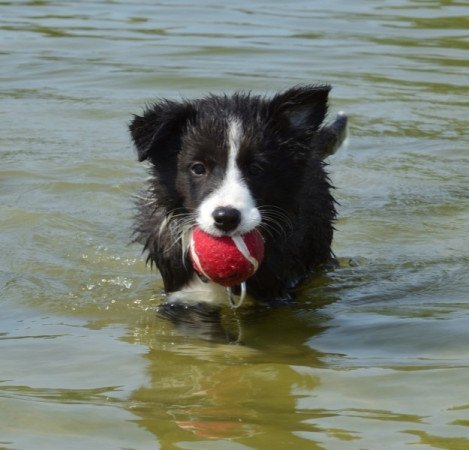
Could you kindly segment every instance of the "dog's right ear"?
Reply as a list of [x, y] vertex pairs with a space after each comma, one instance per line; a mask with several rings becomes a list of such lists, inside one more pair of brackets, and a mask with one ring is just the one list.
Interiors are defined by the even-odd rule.
[[147, 108], [144, 112], [142, 116], [135, 115], [133, 120], [129, 126], [131, 136], [137, 150], [138, 160], [141, 162], [147, 159], [154, 161], [158, 155], [163, 155], [168, 149], [173, 152], [179, 150], [181, 132], [186, 127], [187, 123], [195, 114], [193, 106], [189, 103], [185, 102], [176, 102], [167, 100], [163, 100]]

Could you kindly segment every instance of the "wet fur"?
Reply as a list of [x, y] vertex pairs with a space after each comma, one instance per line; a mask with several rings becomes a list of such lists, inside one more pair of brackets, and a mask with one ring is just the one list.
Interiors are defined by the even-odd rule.
[[[345, 137], [346, 117], [341, 115], [330, 125], [323, 125], [326, 116], [329, 86], [299, 86], [278, 94], [271, 99], [245, 93], [218, 96], [210, 95], [202, 99], [182, 101], [161, 100], [148, 107], [141, 116], [135, 116], [129, 128], [141, 162], [147, 160], [150, 164], [150, 177], [146, 190], [139, 199], [135, 230], [136, 240], [143, 244], [150, 263], [156, 265], [163, 279], [165, 290], [169, 293], [180, 291], [196, 277], [187, 253], [188, 233], [196, 223], [199, 206], [222, 182], [227, 163], [227, 125], [235, 120], [241, 124], [242, 130], [237, 165], [261, 215], [260, 229], [265, 240], [265, 258], [257, 273], [247, 281], [248, 293], [260, 300], [288, 300], [299, 283], [333, 259], [331, 246], [336, 209], [323, 159], [335, 151]], [[201, 180], [192, 178], [187, 168], [194, 161], [202, 159], [210, 169], [210, 175]]]

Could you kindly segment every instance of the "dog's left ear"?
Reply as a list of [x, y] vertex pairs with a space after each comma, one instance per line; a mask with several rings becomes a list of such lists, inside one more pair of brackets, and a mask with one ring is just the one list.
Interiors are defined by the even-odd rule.
[[192, 105], [187, 102], [175, 102], [166, 100], [162, 100], [147, 109], [142, 116], [135, 115], [133, 120], [129, 126], [131, 136], [137, 150], [138, 160], [141, 162], [149, 158], [153, 163], [158, 158], [168, 156], [168, 152], [174, 152], [178, 150], [180, 143], [181, 130], [186, 126], [189, 119], [195, 114]]
[[327, 85], [322, 85], [316, 86], [298, 86], [276, 95], [270, 102], [270, 113], [273, 118], [278, 121], [280, 125], [284, 126], [285, 124], [294, 130], [300, 133], [316, 131], [322, 123], [327, 113], [327, 109], [328, 95], [331, 87]]

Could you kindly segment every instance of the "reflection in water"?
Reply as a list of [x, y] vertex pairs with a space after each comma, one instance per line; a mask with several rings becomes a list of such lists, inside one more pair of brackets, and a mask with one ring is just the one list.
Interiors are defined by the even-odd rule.
[[[315, 432], [315, 426], [304, 422], [315, 416], [314, 412], [297, 410], [297, 402], [300, 396], [294, 394], [294, 390], [302, 388], [313, 391], [319, 381], [314, 377], [302, 375], [292, 364], [308, 362], [311, 367], [322, 367], [321, 354], [307, 345], [307, 340], [325, 330], [327, 320], [322, 317], [315, 320], [304, 311], [288, 307], [275, 309], [240, 314], [229, 311], [209, 316], [218, 324], [209, 326], [209, 330], [235, 327], [243, 337], [244, 345], [220, 343], [218, 330], [213, 337], [215, 341], [201, 341], [194, 337], [194, 330], [202, 318], [199, 310], [197, 314], [184, 317], [184, 327], [180, 327], [182, 319], [174, 325], [169, 321], [163, 324], [160, 318], [142, 325], [134, 330], [131, 341], [143, 343], [149, 347], [148, 362], [149, 384], [135, 391], [131, 400], [131, 411], [140, 417], [139, 423], [157, 436], [161, 443], [167, 445], [195, 439], [234, 439], [257, 448], [266, 448], [268, 442], [277, 442], [290, 448], [314, 448], [310, 439], [297, 436], [297, 432]], [[205, 326], [210, 322], [207, 315], [203, 315]], [[195, 317], [195, 322], [190, 325], [188, 317]]]
[[222, 321], [221, 308], [207, 304], [201, 304], [190, 306], [183, 304], [163, 303], [158, 306], [157, 311], [159, 317], [169, 320], [174, 324], [178, 332], [184, 335], [209, 340], [230, 343], [238, 343], [240, 338], [240, 332], [236, 335], [231, 334], [229, 330], [223, 326]]

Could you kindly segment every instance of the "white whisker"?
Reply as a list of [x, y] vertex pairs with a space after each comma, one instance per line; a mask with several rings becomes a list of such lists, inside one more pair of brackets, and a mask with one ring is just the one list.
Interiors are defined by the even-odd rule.
[[169, 231], [170, 245], [166, 247], [166, 253], [172, 250], [174, 246], [180, 244], [182, 250], [181, 255], [184, 263], [190, 242], [190, 238], [191, 232], [196, 222], [196, 220], [194, 212], [177, 212], [178, 208], [169, 212], [163, 220], [160, 226], [158, 237], [160, 240], [164, 231]]
[[293, 228], [293, 224], [292, 220], [286, 211], [279, 207], [272, 205], [263, 205], [258, 208], [261, 214], [262, 219], [261, 223], [262, 229], [266, 231], [272, 238], [276, 235], [281, 235], [286, 236], [287, 232], [292, 228]]

